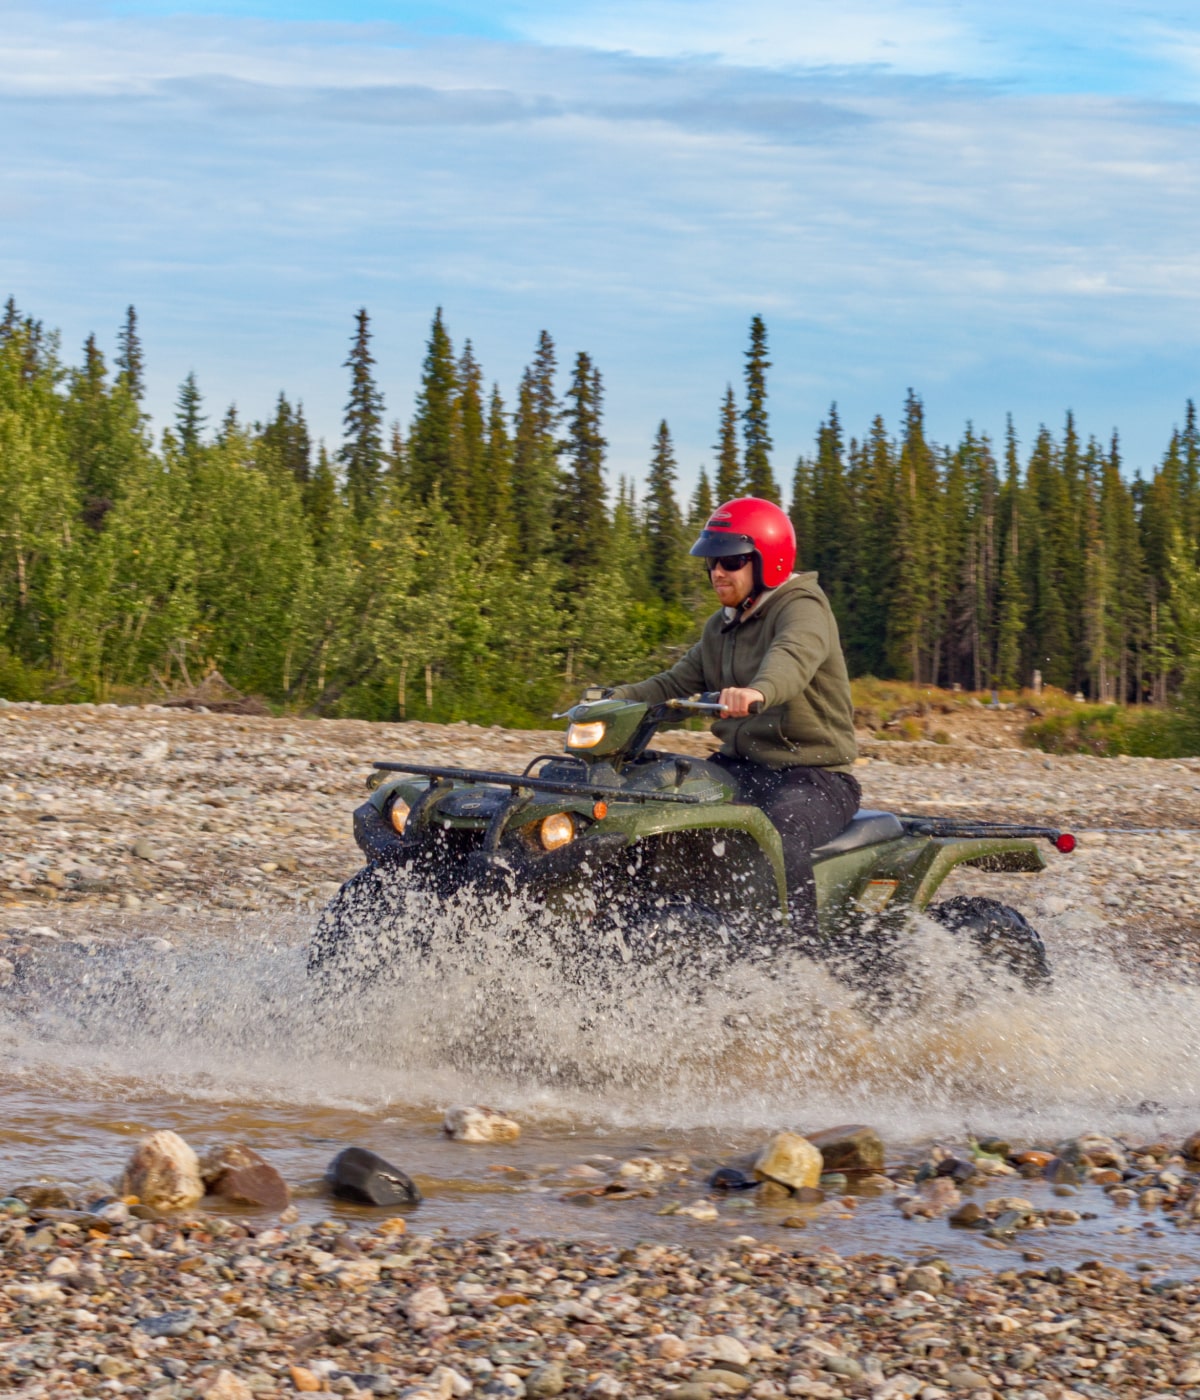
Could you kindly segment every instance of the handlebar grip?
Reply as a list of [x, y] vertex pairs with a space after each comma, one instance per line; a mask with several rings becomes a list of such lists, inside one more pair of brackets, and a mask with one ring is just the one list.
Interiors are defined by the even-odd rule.
[[762, 712], [763, 706], [762, 701], [751, 702], [748, 708], [748, 715], [757, 715]]

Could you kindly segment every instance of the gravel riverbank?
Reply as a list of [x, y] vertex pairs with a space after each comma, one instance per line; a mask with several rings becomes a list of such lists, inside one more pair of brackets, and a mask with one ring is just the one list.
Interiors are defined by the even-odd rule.
[[959, 1276], [936, 1258], [905, 1262], [882, 1255], [857, 1258], [736, 1241], [708, 1256], [650, 1243], [622, 1250], [498, 1237], [459, 1241], [399, 1233], [401, 1220], [356, 1230], [339, 1223], [285, 1228], [182, 1218], [90, 1228], [75, 1221], [47, 1220], [32, 1234], [15, 1222], [0, 1231], [0, 1383], [5, 1393], [46, 1396], [130, 1394], [168, 1400], [236, 1400], [294, 1393], [531, 1399], [566, 1394], [609, 1400], [638, 1396], [701, 1400], [725, 1396], [941, 1400], [945, 1396], [998, 1396], [1018, 1400], [1200, 1395], [1200, 1284], [1085, 1264], [1076, 1271], [1028, 1268]]

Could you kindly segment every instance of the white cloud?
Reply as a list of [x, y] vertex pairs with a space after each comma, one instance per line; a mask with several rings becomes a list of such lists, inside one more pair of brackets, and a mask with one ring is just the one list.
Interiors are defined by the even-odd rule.
[[[1106, 417], [1164, 419], [1200, 349], [1200, 269], [1191, 234], [1200, 219], [1200, 160], [1192, 109], [1096, 97], [1009, 95], [981, 85], [881, 73], [766, 70], [744, 64], [465, 40], [420, 41], [393, 26], [284, 25], [204, 19], [98, 21], [0, 9], [0, 124], [23, 135], [0, 156], [6, 214], [0, 240], [19, 301], [78, 342], [137, 302], [149, 335], [159, 412], [190, 367], [217, 405], [236, 397], [248, 416], [264, 413], [281, 385], [305, 400], [320, 432], [337, 435], [350, 311], [371, 306], [391, 411], [407, 416], [428, 315], [444, 302], [456, 337], [473, 336], [487, 370], [510, 390], [543, 324], [567, 347], [592, 349], [609, 379], [609, 433], [618, 467], [641, 470], [658, 417], [669, 417], [685, 466], [708, 454], [720, 392], [740, 371], [745, 324], [754, 310], [766, 313], [773, 337], [772, 404], [781, 459], [805, 445], [830, 399], [842, 400], [847, 420], [896, 405], [909, 383], [939, 398], [950, 431], [969, 416], [996, 428], [1008, 407], [1038, 419], [1095, 395]], [[931, 5], [904, 62], [916, 67], [958, 42]], [[1121, 405], [1093, 389], [1110, 367], [1158, 358], [1153, 376], [1129, 369]], [[841, 28], [821, 40], [833, 55]]]

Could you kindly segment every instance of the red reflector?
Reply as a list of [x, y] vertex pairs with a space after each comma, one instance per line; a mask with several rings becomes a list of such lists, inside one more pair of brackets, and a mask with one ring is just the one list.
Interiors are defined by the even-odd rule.
[[1054, 841], [1056, 848], [1063, 853], [1072, 853], [1076, 847], [1076, 837], [1070, 833], [1061, 833]]
[[593, 817], [597, 820], [602, 820], [607, 816], [608, 808], [607, 803], [602, 800], [598, 800], [594, 804], [592, 811]]

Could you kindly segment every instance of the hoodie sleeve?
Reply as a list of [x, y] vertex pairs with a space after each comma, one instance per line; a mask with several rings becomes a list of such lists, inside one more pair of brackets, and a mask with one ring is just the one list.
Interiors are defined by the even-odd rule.
[[657, 703], [670, 698], [679, 698], [691, 695], [704, 690], [704, 677], [701, 656], [701, 643], [697, 643], [671, 668], [641, 682], [614, 687], [614, 698], [652, 703]]
[[758, 690], [764, 695], [764, 709], [789, 701], [803, 693], [829, 654], [831, 642], [830, 618], [827, 608], [818, 600], [809, 596], [799, 595], [785, 601], [779, 609], [772, 639], [750, 687]]

